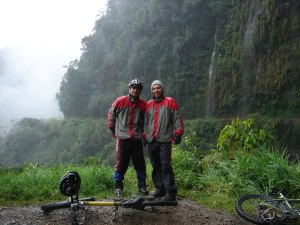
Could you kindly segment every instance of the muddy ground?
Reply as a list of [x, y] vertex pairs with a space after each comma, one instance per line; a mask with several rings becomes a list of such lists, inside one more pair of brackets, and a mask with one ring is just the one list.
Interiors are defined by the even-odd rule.
[[[178, 198], [178, 206], [163, 206], [151, 208], [146, 208], [143, 210], [138, 210], [126, 208], [120, 208], [119, 207], [116, 220], [112, 220], [113, 217], [114, 207], [107, 207], [87, 206], [83, 209], [78, 211], [78, 217], [80, 224], [87, 225], [115, 224], [116, 225], [191, 225], [195, 224], [200, 225], [251, 225], [242, 219], [236, 214], [225, 213], [218, 210], [210, 209], [204, 207], [192, 201]], [[0, 207], [0, 225], [63, 225], [71, 224], [69, 217], [68, 209], [64, 209], [56, 210], [46, 214], [45, 215], [39, 206], [29, 206], [25, 207]]]

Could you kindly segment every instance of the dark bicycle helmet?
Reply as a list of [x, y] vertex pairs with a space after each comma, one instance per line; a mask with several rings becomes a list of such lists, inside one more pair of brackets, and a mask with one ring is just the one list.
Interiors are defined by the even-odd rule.
[[81, 184], [81, 180], [79, 174], [75, 171], [70, 171], [63, 175], [63, 176], [61, 179], [60, 186], [59, 188], [62, 194], [69, 197], [75, 195], [79, 193], [80, 186]]
[[141, 91], [143, 88], [143, 86], [140, 80], [136, 79], [134, 79], [130, 81], [128, 87], [131, 88], [132, 86], [136, 86], [140, 88]]

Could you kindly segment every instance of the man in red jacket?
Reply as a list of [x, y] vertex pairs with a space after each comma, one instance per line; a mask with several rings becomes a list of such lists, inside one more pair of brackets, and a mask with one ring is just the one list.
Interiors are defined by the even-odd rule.
[[117, 162], [115, 166], [114, 179], [117, 197], [122, 197], [123, 193], [123, 184], [124, 176], [128, 168], [131, 158], [137, 176], [138, 184], [138, 188], [140, 192], [146, 195], [148, 194], [146, 183], [146, 166], [143, 151], [142, 139], [144, 116], [146, 106], [146, 102], [139, 97], [143, 88], [142, 84], [137, 78], [129, 82], [129, 95], [118, 97], [113, 103], [109, 110], [107, 119], [108, 127], [112, 132], [113, 136], [117, 139]]
[[144, 132], [143, 139], [144, 145], [148, 144], [148, 148], [150, 161], [153, 168], [152, 174], [152, 178], [156, 191], [152, 195], [155, 197], [161, 197], [165, 196], [165, 201], [172, 201], [176, 200], [177, 188], [175, 181], [175, 176], [172, 168], [171, 161], [172, 142], [178, 145], [181, 141], [181, 137], [184, 131], [184, 126], [181, 115], [179, 111], [179, 107], [174, 99], [170, 97], [165, 97], [162, 82], [156, 79], [151, 86], [151, 91], [153, 99], [148, 102], [146, 108], [144, 128]]

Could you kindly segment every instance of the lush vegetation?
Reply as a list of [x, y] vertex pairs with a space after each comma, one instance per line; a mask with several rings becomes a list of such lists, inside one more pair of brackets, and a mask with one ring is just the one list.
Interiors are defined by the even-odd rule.
[[[214, 148], [219, 132], [226, 123], [226, 118], [234, 118], [239, 115], [248, 117], [258, 112], [264, 116], [277, 116], [274, 120], [266, 123], [266, 129], [272, 133], [276, 142], [295, 151], [300, 144], [300, 133], [299, 122], [290, 120], [281, 121], [276, 118], [299, 117], [300, 108], [299, 51], [300, 42], [299, 37], [300, 32], [299, 15], [300, 2], [283, 0], [242, 1], [232, 0], [178, 0], [174, 1], [160, 0], [125, 0], [121, 1], [109, 0], [106, 12], [96, 21], [93, 33], [82, 39], [82, 54], [79, 60], [74, 60], [68, 65], [59, 90], [56, 96], [65, 119], [61, 120], [56, 119], [42, 120], [31, 118], [24, 118], [16, 123], [11, 131], [4, 137], [0, 137], [0, 164], [6, 167], [21, 166], [24, 162], [48, 165], [55, 163], [80, 163], [87, 157], [94, 156], [99, 157], [102, 165], [112, 165], [114, 161], [114, 140], [106, 127], [105, 117], [112, 101], [118, 96], [127, 92], [127, 82], [133, 78], [140, 78], [145, 86], [142, 96], [149, 100], [149, 85], [155, 79], [162, 79], [167, 95], [174, 96], [179, 103], [186, 126], [186, 133], [197, 132], [194, 137], [197, 141], [196, 148], [204, 155]], [[211, 62], [213, 50], [215, 57], [213, 68], [212, 93], [208, 92], [208, 69]], [[208, 95], [211, 95], [211, 115], [215, 120], [202, 120]]]
[[[79, 60], [74, 60], [68, 65], [57, 96], [60, 108], [66, 117], [78, 116], [104, 117], [111, 103], [116, 96], [127, 92], [127, 83], [134, 78], [140, 78], [145, 85], [143, 96], [148, 100], [150, 96], [150, 84], [155, 79], [161, 79], [165, 86], [167, 95], [175, 97], [179, 103], [185, 118], [203, 117], [205, 113], [205, 105], [210, 94], [211, 102], [210, 110], [213, 116], [232, 116], [247, 115], [258, 112], [264, 115], [292, 117], [299, 116], [300, 108], [300, 83], [299, 72], [300, 32], [299, 15], [300, 5], [299, 1], [279, 0], [246, 1], [232, 0], [178, 0], [174, 1], [162, 0], [109, 0], [106, 13], [96, 21], [93, 33], [82, 39], [82, 54]], [[213, 50], [215, 53], [211, 84], [209, 88], [208, 72], [212, 59]]]
[[[223, 128], [218, 139], [218, 145], [215, 150], [204, 156], [197, 151], [196, 142], [193, 132], [186, 136], [182, 144], [173, 148], [173, 163], [179, 190], [179, 195], [193, 199], [205, 205], [226, 210], [233, 210], [234, 202], [238, 196], [248, 193], [267, 193], [272, 186], [276, 186], [289, 196], [299, 196], [300, 190], [298, 179], [300, 172], [299, 164], [291, 164], [286, 153], [275, 146], [270, 142], [265, 141], [272, 138], [268, 131], [255, 128], [253, 121], [249, 119], [244, 121], [235, 120]], [[19, 169], [0, 169], [0, 205], [15, 204], [26, 204], [31, 203], [38, 204], [65, 198], [59, 192], [59, 182], [62, 175], [69, 170], [79, 171], [82, 181], [80, 192], [82, 196], [95, 196], [100, 199], [113, 197], [114, 193], [112, 176], [114, 167], [101, 166], [98, 159], [91, 157], [79, 165], [71, 164], [67, 165], [59, 164], [50, 167], [46, 167], [35, 164], [25, 164]], [[126, 175], [125, 188], [125, 193], [127, 197], [138, 194], [136, 180], [134, 171], [131, 167]], [[149, 175], [148, 180], [149, 188], [153, 191], [153, 186]], [[151, 167], [148, 162], [147, 173], [151, 175]], [[254, 148], [249, 148], [249, 141], [244, 141], [249, 139]], [[228, 150], [228, 143], [232, 144]], [[234, 136], [232, 130], [236, 131]]]
[[[9, 134], [0, 140], [0, 164], [4, 167], [17, 167], [22, 166], [24, 162], [48, 166], [53, 164], [68, 163], [82, 163], [88, 158], [93, 157], [97, 158], [100, 164], [104, 166], [113, 166], [115, 162], [115, 140], [112, 136], [107, 126], [105, 119], [95, 118], [72, 118], [64, 120], [53, 119], [47, 120], [40, 120], [32, 118], [25, 118], [16, 123], [14, 127]], [[220, 131], [230, 120], [195, 119], [197, 120], [185, 120], [185, 132], [184, 136], [187, 136], [189, 141], [183, 143], [182, 148], [189, 148], [191, 142], [199, 155], [205, 155], [215, 148]], [[267, 130], [283, 148], [288, 148], [291, 152], [297, 142], [290, 137], [296, 137], [296, 132], [300, 133], [293, 122], [272, 119], [256, 116], [255, 128]], [[250, 142], [253, 140], [244, 140], [245, 144], [248, 142], [249, 148], [257, 148]], [[230, 143], [227, 148], [233, 148]], [[238, 123], [244, 124], [242, 120]], [[228, 129], [228, 125], [224, 128]], [[226, 137], [221, 133], [222, 136]]]
[[[58, 189], [60, 177], [69, 170], [77, 170], [82, 178], [81, 195], [104, 198], [113, 196], [113, 185], [112, 176], [115, 159], [115, 142], [106, 126], [105, 118], [111, 103], [117, 96], [127, 93], [127, 82], [135, 77], [141, 79], [145, 86], [142, 96], [146, 99], [150, 98], [150, 84], [155, 79], [162, 79], [167, 95], [174, 96], [179, 103], [183, 116], [186, 130], [183, 143], [173, 148], [173, 161], [180, 195], [196, 200], [205, 205], [225, 209], [233, 209], [233, 202], [240, 194], [266, 192], [274, 185], [289, 195], [299, 197], [300, 189], [298, 180], [300, 169], [298, 164], [293, 164], [291, 159], [297, 159], [290, 150], [295, 150], [300, 144], [300, 132], [299, 121], [290, 118], [299, 118], [300, 106], [300, 54], [300, 1], [278, 0], [245, 1], [235, 0], [109, 0], [107, 11], [96, 21], [93, 33], [82, 39], [82, 56], [69, 63], [56, 96], [61, 110], [65, 116], [64, 120], [53, 119], [43, 120], [32, 118], [24, 118], [16, 122], [10, 132], [4, 137], [0, 137], [0, 205], [37, 203], [63, 199]], [[134, 172], [131, 168], [126, 176], [125, 192], [129, 197], [137, 192]], [[210, 117], [203, 119], [209, 96], [211, 100]], [[212, 69], [212, 80], [208, 81], [208, 70], [211, 63]], [[230, 123], [231, 118], [238, 117], [254, 119], [235, 119]], [[151, 181], [148, 177], [149, 189], [153, 189]], [[151, 174], [151, 168], [148, 162], [147, 173]], [[283, 120], [277, 118], [288, 118]]]
[[199, 157], [189, 136], [185, 137], [185, 144], [190, 143], [190, 148], [182, 148], [182, 145], [177, 148], [174, 154], [178, 157], [175, 161], [175, 168], [179, 174], [177, 178], [182, 187], [192, 191], [186, 193], [197, 198], [215, 204], [221, 205], [231, 201], [237, 196], [248, 193], [267, 193], [270, 189], [270, 187], [275, 186], [291, 196], [298, 196], [300, 192], [297, 176], [299, 175], [299, 164], [292, 164], [289, 159], [287, 152], [283, 151], [275, 144], [273, 136], [266, 130], [256, 128], [253, 119], [241, 121], [236, 119], [222, 129], [218, 138], [216, 149], [204, 157]]
[[31, 203], [44, 202], [62, 199], [64, 198], [59, 190], [60, 179], [66, 171], [75, 170], [81, 175], [81, 186], [80, 193], [85, 196], [96, 195], [99, 197], [105, 197], [113, 187], [113, 183], [112, 176], [113, 172], [112, 168], [103, 168], [96, 165], [89, 164], [75, 165], [68, 165], [58, 164], [51, 167], [44, 167], [37, 164], [29, 164], [25, 163], [22, 168], [16, 169], [0, 169], [0, 176], [1, 184], [0, 191], [0, 205], [27, 204]]
[[83, 162], [87, 158], [91, 156], [95, 156], [99, 157], [104, 165], [110, 164], [111, 161], [115, 162], [115, 155], [113, 138], [107, 127], [105, 119], [85, 118], [86, 119], [73, 118], [65, 120], [52, 119], [48, 120], [40, 120], [32, 118], [25, 118], [18, 122], [17, 122], [10, 132], [0, 143], [1, 148], [0, 153], [1, 158], [0, 163], [6, 167], [21, 166], [24, 162], [33, 163], [33, 164], [38, 163], [44, 165], [50, 165], [56, 163], [61, 163], [65, 162], [72, 163], [78, 163]]

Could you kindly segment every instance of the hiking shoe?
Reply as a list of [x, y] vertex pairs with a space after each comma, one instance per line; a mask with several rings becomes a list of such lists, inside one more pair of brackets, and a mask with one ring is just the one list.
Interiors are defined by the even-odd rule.
[[146, 187], [139, 187], [139, 192], [143, 194], [144, 195], [148, 195], [149, 193]]
[[121, 198], [123, 195], [123, 190], [119, 188], [118, 187], [115, 191], [115, 193], [116, 197]]
[[148, 195], [149, 193], [147, 189], [146, 181], [144, 180], [138, 180], [138, 188], [139, 192], [140, 192], [144, 195]]
[[154, 198], [162, 197], [165, 196], [165, 192], [163, 192], [156, 190], [158, 191], [152, 192], [151, 192], [150, 196]]
[[164, 198], [164, 201], [176, 201], [176, 199], [175, 195], [167, 193]]

